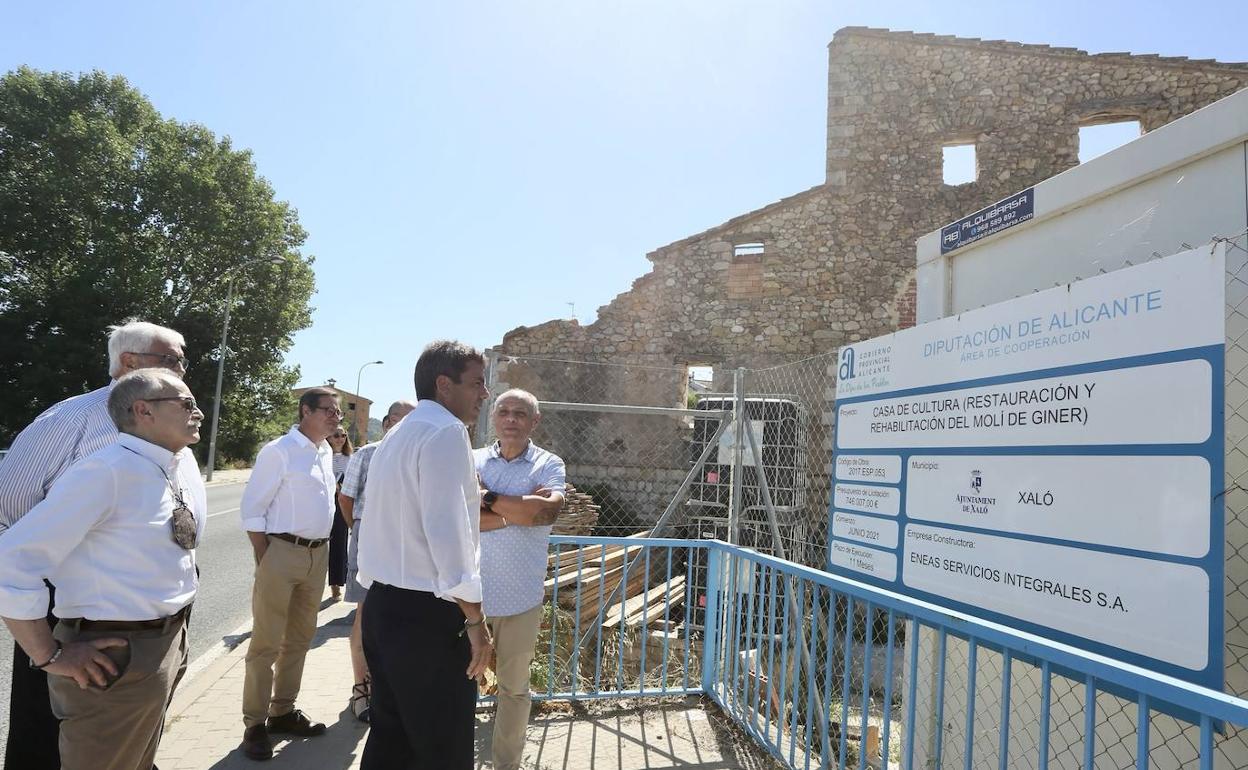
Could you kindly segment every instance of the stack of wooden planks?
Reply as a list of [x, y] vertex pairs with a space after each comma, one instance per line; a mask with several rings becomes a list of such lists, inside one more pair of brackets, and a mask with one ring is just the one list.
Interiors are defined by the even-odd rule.
[[[667, 581], [665, 565], [662, 573], [655, 575], [660, 565], [654, 562], [648, 575], [643, 546], [612, 546], [592, 545], [579, 548], [567, 548], [551, 553], [548, 559], [547, 597], [556, 600], [561, 609], [574, 615], [579, 612], [579, 632], [600, 625], [605, 630], [623, 627], [633, 629], [642, 627], [667, 629], [684, 617], [685, 580], [683, 575], [675, 575]], [[647, 531], [630, 536], [636, 538], [649, 536]], [[615, 590], [623, 584], [623, 591]]]
[[563, 507], [553, 526], [552, 535], [586, 536], [591, 535], [599, 517], [600, 508], [590, 495], [580, 492], [572, 484], [567, 484], [565, 488], [565, 499]]

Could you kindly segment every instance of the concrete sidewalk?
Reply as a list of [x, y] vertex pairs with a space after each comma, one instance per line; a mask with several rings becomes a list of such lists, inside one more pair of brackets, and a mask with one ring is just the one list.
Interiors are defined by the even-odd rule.
[[[252, 472], [252, 468], [246, 468], [242, 469], [226, 469], [214, 471], [212, 482], [206, 482], [206, 486], [214, 486], [228, 484], [244, 483], [249, 479]], [[204, 475], [201, 470], [201, 475]]]
[[[260, 768], [322, 768], [336, 770], [359, 767], [368, 727], [355, 721], [347, 708], [352, 678], [347, 644], [355, 605], [324, 602], [319, 618], [317, 634], [309, 653], [298, 706], [330, 728], [325, 736], [277, 742], [273, 762], [257, 763], [246, 759], [237, 748], [242, 736], [241, 703], [246, 641], [206, 666], [181, 686], [170, 709], [168, 725], [156, 762], [162, 770], [237, 770]], [[544, 709], [537, 708], [529, 732], [524, 767], [567, 770], [622, 770], [675, 767], [728, 770], [778, 767], [737, 730], [705, 709], [698, 698], [684, 698], [643, 704], [598, 702], [586, 707], [554, 704]], [[477, 768], [491, 768], [489, 749], [492, 712], [484, 708], [478, 715]]]

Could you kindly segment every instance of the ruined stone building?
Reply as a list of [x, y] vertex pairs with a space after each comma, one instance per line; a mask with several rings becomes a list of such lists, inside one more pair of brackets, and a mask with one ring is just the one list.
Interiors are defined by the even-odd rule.
[[[636, 367], [626, 376], [604, 377], [581, 368], [522, 361], [526, 357], [586, 361], [609, 361], [680, 370], [689, 365], [715, 365], [717, 389], [729, 387], [723, 375], [735, 367], [765, 367], [836, 351], [839, 346], [913, 325], [915, 308], [915, 241], [920, 235], [1078, 164], [1079, 128], [1106, 122], [1138, 119], [1142, 132], [1151, 130], [1248, 86], [1248, 65], [1122, 53], [1091, 54], [1077, 49], [850, 27], [837, 32], [829, 46], [826, 173], [824, 183], [658, 249], [647, 255], [654, 268], [602, 309], [591, 325], [559, 320], [509, 331], [496, 351], [523, 359], [502, 371], [504, 382], [533, 389], [542, 399], [624, 404], [683, 405], [685, 378]], [[975, 180], [958, 186], [943, 183], [942, 158], [946, 146], [973, 144], [977, 171]], [[641, 436], [601, 435], [589, 443], [598, 448], [644, 440]]]

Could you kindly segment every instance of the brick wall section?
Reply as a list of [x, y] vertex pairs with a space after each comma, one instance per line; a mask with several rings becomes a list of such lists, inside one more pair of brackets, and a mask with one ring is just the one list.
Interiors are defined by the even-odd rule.
[[729, 299], [757, 299], [763, 296], [764, 290], [764, 275], [762, 255], [747, 255], [735, 258], [727, 268], [726, 286]]
[[[499, 348], [506, 353], [586, 360], [622, 360], [669, 366], [708, 363], [736, 366], [770, 365], [822, 353], [914, 323], [914, 240], [928, 231], [1077, 164], [1077, 128], [1104, 118], [1138, 119], [1147, 131], [1248, 86], [1248, 65], [1122, 54], [1091, 55], [1079, 50], [848, 27], [837, 32], [829, 47], [827, 156], [825, 183], [649, 253], [653, 269], [601, 310], [591, 326], [562, 321], [509, 331]], [[975, 141], [980, 175], [975, 182], [951, 187], [942, 182], [942, 145], [965, 140]], [[734, 243], [764, 242], [764, 254], [733, 258]], [[618, 403], [637, 403], [622, 394]]]
[[906, 286], [901, 295], [896, 301], [898, 320], [898, 329], [906, 329], [916, 325], [917, 311], [917, 281], [912, 277]]

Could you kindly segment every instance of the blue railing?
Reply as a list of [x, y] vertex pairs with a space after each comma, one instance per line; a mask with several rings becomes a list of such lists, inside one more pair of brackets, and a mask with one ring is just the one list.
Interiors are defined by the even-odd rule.
[[578, 538], [551, 537], [550, 566], [545, 613], [530, 674], [535, 700], [591, 699], [702, 694], [700, 635], [688, 631], [698, 625], [693, 587], [687, 576], [708, 553], [705, 542], [680, 539]]
[[[1152, 766], [1151, 732], [1160, 729], [1189, 736], [1187, 756], [1169, 740], [1161, 766], [1213, 768], [1216, 735], [1225, 725], [1248, 726], [1247, 701], [802, 566], [717, 541], [635, 538], [552, 537], [546, 615], [533, 669], [535, 698], [580, 699], [707, 694], [749, 735], [790, 768], [975, 767], [1095, 768]], [[1247, 766], [1248, 757], [1231, 757], [1228, 766]]]

